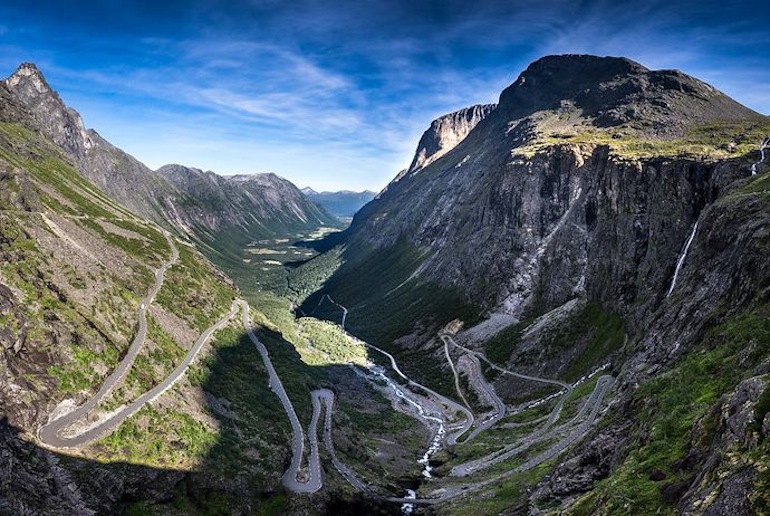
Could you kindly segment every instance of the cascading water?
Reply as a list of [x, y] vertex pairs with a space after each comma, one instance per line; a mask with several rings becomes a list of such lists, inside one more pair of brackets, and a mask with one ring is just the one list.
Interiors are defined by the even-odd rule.
[[751, 170], [751, 175], [756, 175], [757, 171], [757, 166], [764, 163], [766, 157], [765, 154], [765, 150], [770, 144], [770, 137], [766, 137], [761, 143], [759, 148], [760, 156], [760, 160], [752, 165]]
[[665, 297], [669, 297], [673, 291], [676, 285], [676, 283], [680, 270], [683, 265], [688, 252], [689, 248], [691, 244], [694, 239], [698, 225], [697, 220], [694, 225], [691, 233], [683, 249], [677, 262], [673, 278], [669, 289]]
[[386, 382], [388, 386], [392, 389], [396, 396], [415, 408], [422, 419], [426, 420], [438, 425], [438, 429], [428, 448], [421, 458], [417, 461], [424, 466], [422, 473], [425, 478], [430, 478], [432, 469], [429, 463], [430, 457], [440, 449], [441, 442], [446, 434], [446, 431], [443, 419], [428, 414], [423, 407], [405, 394], [398, 384], [394, 382], [380, 371], [373, 369], [372, 372], [379, 378]]
[[[416, 505], [412, 503], [404, 503], [401, 508], [401, 511], [403, 515], [407, 516], [412, 514]], [[416, 493], [413, 489], [408, 489], [405, 498], [408, 499], [416, 499]]]
[[[446, 434], [445, 421], [441, 418], [430, 415], [421, 405], [406, 395], [399, 385], [383, 373], [378, 367], [374, 366], [369, 368], [370, 372], [383, 381], [391, 388], [396, 396], [415, 408], [419, 416], [423, 419], [437, 425], [437, 430], [428, 448], [423, 455], [417, 462], [424, 467], [421, 473], [424, 478], [431, 478], [432, 465], [430, 467], [430, 457], [437, 452], [441, 448], [441, 444]], [[342, 310], [341, 329], [345, 331], [345, 324], [348, 313], [348, 309], [335, 301], [327, 294], [319, 301], [317, 308], [326, 298], [330, 302], [338, 307]], [[400, 375], [406, 379], [403, 373], [398, 368], [394, 358], [389, 354], [373, 346], [371, 346], [390, 358], [394, 370]], [[402, 514], [412, 514], [415, 505], [411, 503], [403, 503], [402, 508]], [[416, 499], [416, 493], [413, 489], [408, 489], [405, 498], [410, 499]]]

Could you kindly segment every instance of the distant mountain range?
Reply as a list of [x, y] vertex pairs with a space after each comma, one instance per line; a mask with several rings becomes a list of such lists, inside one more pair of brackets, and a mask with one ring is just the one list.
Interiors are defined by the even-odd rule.
[[311, 188], [306, 187], [301, 190], [303, 194], [314, 203], [324, 209], [328, 212], [340, 218], [352, 218], [356, 212], [375, 197], [377, 193], [367, 190], [362, 192], [344, 191], [330, 192], [326, 191], [322, 192], [317, 192]]
[[119, 203], [139, 215], [186, 236], [201, 244], [204, 251], [221, 263], [240, 263], [239, 252], [245, 244], [257, 238], [311, 230], [323, 226], [338, 226], [339, 221], [305, 197], [296, 186], [274, 174], [258, 174], [227, 177], [179, 165], [167, 165], [156, 171], [150, 169], [131, 155], [109, 143], [92, 129], [86, 129], [81, 117], [75, 110], [66, 106], [34, 64], [24, 63], [5, 81], [5, 85], [18, 102], [30, 112], [32, 122], [38, 130], [57, 144], [81, 173]]

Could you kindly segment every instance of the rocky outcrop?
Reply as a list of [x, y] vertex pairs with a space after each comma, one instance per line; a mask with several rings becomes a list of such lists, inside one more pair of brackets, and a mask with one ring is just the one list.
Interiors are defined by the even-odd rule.
[[[468, 135], [475, 126], [495, 109], [496, 104], [488, 104], [484, 105], [475, 105], [440, 117], [432, 122], [430, 127], [424, 132], [418, 144], [412, 163], [403, 175], [411, 174], [433, 162], [451, 150]], [[403, 177], [400, 173], [396, 181]]]
[[730, 460], [726, 458], [738, 452], [756, 448], [757, 433], [753, 429], [757, 426], [754, 420], [756, 404], [766, 387], [766, 381], [760, 377], [752, 377], [740, 383], [723, 406], [716, 439], [712, 442], [709, 450], [698, 462], [697, 475], [691, 484], [680, 505], [683, 514], [731, 515], [740, 514], [748, 514], [752, 512], [749, 496], [754, 489], [754, 480], [757, 472], [755, 465], [739, 460]]
[[76, 159], [82, 159], [85, 155], [87, 150], [94, 145], [91, 136], [86, 129], [81, 116], [75, 111], [67, 107], [56, 92], [52, 89], [38, 68], [33, 63], [22, 63], [16, 72], [3, 82], [8, 89], [32, 114], [38, 128], [54, 142]]

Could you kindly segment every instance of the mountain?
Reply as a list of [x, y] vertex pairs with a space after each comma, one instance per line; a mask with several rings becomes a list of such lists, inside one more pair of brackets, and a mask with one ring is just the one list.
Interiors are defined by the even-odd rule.
[[177, 201], [173, 202], [168, 216], [184, 233], [200, 243], [210, 256], [228, 270], [242, 268], [244, 249], [250, 242], [278, 237], [300, 238], [299, 233], [311, 231], [325, 227], [339, 227], [339, 221], [323, 209], [310, 202], [294, 184], [274, 174], [262, 174], [223, 176], [180, 165], [166, 165], [157, 170], [157, 174], [174, 187], [178, 194]]
[[[625, 58], [568, 55], [545, 57], [531, 64], [500, 96], [498, 104], [438, 157], [429, 158], [433, 129], [458, 118], [455, 114], [437, 120], [418, 146], [412, 166], [358, 213], [337, 249], [339, 266], [301, 306], [310, 310], [327, 297], [347, 308], [347, 324], [354, 333], [397, 354], [406, 374], [433, 385], [452, 385], [444, 332], [465, 326], [456, 339], [519, 373], [573, 382], [602, 368], [618, 380], [611, 403], [600, 423], [523, 495], [489, 505], [499, 511], [512, 505], [587, 513], [650, 513], [664, 506], [668, 512], [700, 513], [710, 507], [714, 514], [738, 502], [742, 515], [767, 506], [765, 495], [767, 484], [762, 463], [770, 452], [766, 442], [768, 341], [767, 272], [770, 260], [764, 236], [770, 206], [766, 175], [752, 176], [752, 165], [760, 162], [759, 146], [770, 132], [770, 119], [741, 105], [706, 83], [674, 70], [654, 71]], [[494, 388], [512, 404], [536, 395], [535, 386], [493, 372]], [[332, 319], [339, 316], [335, 305], [316, 311]]]
[[352, 218], [358, 210], [375, 197], [376, 193], [368, 190], [361, 192], [346, 191], [328, 192], [317, 192], [307, 186], [301, 190], [304, 195], [314, 203], [333, 215], [339, 218]]
[[66, 106], [35, 65], [24, 63], [4, 83], [8, 90], [31, 114], [30, 124], [57, 144], [85, 178], [92, 182], [117, 202], [139, 215], [200, 243], [207, 255], [228, 269], [242, 263], [243, 247], [252, 240], [339, 225], [337, 220], [307, 200], [293, 184], [272, 174], [233, 177], [229, 179], [195, 169], [172, 165], [153, 171], [124, 151], [112, 145], [93, 130], [86, 130], [81, 117], [76, 111]]
[[[350, 228], [318, 243], [321, 255], [284, 243], [323, 224], [327, 216], [292, 185], [272, 175], [226, 177], [174, 164], [153, 172], [84, 128], [77, 113], [66, 108], [32, 64], [0, 84], [0, 459], [0, 514], [197, 514], [201, 513], [362, 514], [762, 514], [770, 508], [770, 251], [769, 120], [696, 79], [672, 70], [653, 71], [625, 58], [568, 55], [546, 57], [531, 64], [491, 107], [475, 107], [440, 118], [419, 141], [413, 165], [356, 214]], [[240, 291], [196, 247], [249, 277]], [[286, 269], [272, 258], [278, 254], [295, 257]], [[270, 274], [281, 289], [259, 289]]]
[[[88, 514], [113, 512], [120, 498], [144, 490], [170, 495], [186, 474], [173, 470], [185, 464], [199, 464], [205, 457], [195, 447], [201, 438], [213, 443], [220, 426], [207, 415], [207, 404], [196, 383], [184, 378], [162, 398], [164, 402], [142, 408], [134, 419], [105, 439], [63, 452], [37, 446], [40, 426], [98, 395], [103, 401], [91, 410], [85, 425], [101, 422], [164, 378], [180, 362], [200, 333], [229, 311], [232, 300], [239, 295], [233, 283], [192, 247], [119, 205], [81, 175], [70, 160], [73, 147], [67, 148], [66, 138], [51, 139], [39, 128], [44, 124], [41, 110], [32, 111], [4, 84], [0, 83], [0, 458], [9, 472], [0, 479], [0, 514]], [[51, 133], [66, 136], [60, 129], [70, 122], [54, 109], [52, 119], [45, 122]], [[111, 372], [127, 358], [134, 362], [130, 371], [118, 377]], [[141, 456], [143, 465], [127, 464], [130, 455]], [[102, 384], [115, 387], [102, 391]]]
[[[427, 431], [391, 408], [390, 400], [351, 370], [349, 361], [364, 366], [366, 351], [334, 325], [306, 317], [295, 323], [288, 300], [254, 288], [271, 270], [267, 260], [248, 265], [238, 254], [239, 272], [249, 276], [242, 291], [196, 249], [220, 259], [240, 250], [241, 238], [269, 238], [250, 247], [250, 256], [274, 255], [280, 244], [338, 221], [306, 199], [294, 185], [272, 174], [227, 177], [171, 164], [156, 173], [100, 138], [94, 131], [85, 131], [77, 113], [66, 108], [34, 65], [23, 65], [9, 80], [0, 82], [0, 464], [0, 514], [192, 514], [208, 512], [322, 514], [332, 512], [377, 514], [392, 504], [348, 494], [344, 477], [320, 476], [309, 457], [311, 480], [300, 464], [307, 422], [316, 417], [310, 391], [328, 401], [333, 392], [318, 387], [338, 387], [336, 417], [346, 421], [335, 430], [335, 438], [347, 443], [340, 456], [368, 477], [409, 476], [420, 474], [416, 461]], [[88, 179], [88, 174], [116, 189], [111, 192], [158, 220], [141, 217]], [[286, 246], [294, 261], [308, 251]], [[378, 443], [356, 440], [363, 430]], [[388, 449], [372, 460], [367, 449]], [[387, 480], [386, 488], [402, 490], [395, 480]], [[286, 285], [284, 269], [278, 264], [278, 278]], [[323, 487], [323, 494], [312, 498], [305, 495]]]
[[[358, 249], [382, 250], [404, 241], [422, 251], [431, 251], [418, 276], [446, 286], [461, 286], [471, 300], [489, 308], [505, 302], [510, 312], [525, 312], [529, 303], [555, 306], [576, 287], [559, 282], [535, 292], [535, 282], [540, 275], [538, 260], [544, 246], [572, 227], [572, 218], [584, 216], [585, 203], [599, 203], [589, 197], [603, 191], [598, 173], [592, 173], [598, 162], [613, 167], [615, 155], [636, 159], [642, 167], [646, 161], [691, 150], [730, 156], [716, 145], [709, 149], [697, 149], [699, 134], [685, 136], [704, 124], [733, 122], [758, 123], [766, 119], [733, 101], [706, 84], [674, 71], [649, 71], [630, 60], [581, 56], [557, 56], [536, 61], [501, 96], [499, 106], [449, 152], [416, 173], [397, 179], [355, 218], [346, 239]], [[654, 182], [671, 181], [660, 195], [698, 195], [688, 203], [659, 198], [679, 232], [668, 236], [679, 242], [705, 201], [693, 178], [671, 171]], [[582, 267], [587, 252], [584, 239], [563, 248], [575, 268]], [[640, 184], [645, 200], [652, 185]], [[704, 168], [710, 165], [682, 161], [689, 166]], [[574, 222], [587, 231], [585, 217]], [[415, 155], [416, 161], [423, 154], [422, 143]], [[490, 251], [479, 257], [478, 248]], [[666, 232], [651, 231], [656, 237]]]
[[413, 173], [436, 160], [448, 152], [464, 139], [475, 126], [495, 109], [496, 104], [476, 105], [445, 115], [434, 120], [422, 136], [419, 142], [412, 162], [406, 173]]

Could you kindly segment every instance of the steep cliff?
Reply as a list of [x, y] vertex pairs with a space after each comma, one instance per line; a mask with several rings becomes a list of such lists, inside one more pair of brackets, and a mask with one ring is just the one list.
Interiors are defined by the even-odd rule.
[[412, 162], [405, 174], [411, 174], [433, 162], [448, 152], [464, 139], [477, 124], [494, 110], [497, 105], [489, 104], [487, 105], [476, 105], [445, 115], [434, 120], [422, 136], [419, 142]]
[[[751, 126], [767, 119], [732, 101], [711, 87], [675, 71], [652, 72], [629, 60], [583, 56], [556, 56], [535, 62], [501, 95], [500, 105], [485, 118], [453, 149], [415, 174], [398, 179], [356, 216], [348, 235], [351, 261], [369, 249], [383, 250], [405, 240], [428, 255], [417, 277], [446, 286], [461, 287], [471, 301], [490, 308], [500, 305], [512, 315], [557, 306], [580, 287], [626, 306], [639, 292], [664, 291], [681, 243], [702, 207], [716, 198], [732, 180], [749, 174], [749, 152], [762, 138], [755, 129], [757, 142], [748, 143]], [[635, 246], [607, 246], [607, 239], [635, 233], [649, 235]], [[640, 273], [627, 253], [647, 259]], [[623, 285], [624, 293], [608, 292]], [[612, 247], [619, 255], [605, 256]]]
[[[457, 333], [457, 339], [523, 374], [573, 380], [603, 367], [618, 379], [606, 421], [553, 468], [529, 495], [508, 501], [522, 511], [574, 510], [577, 514], [645, 513], [655, 511], [717, 514], [732, 505], [743, 515], [767, 506], [763, 460], [768, 456], [768, 349], [767, 300], [770, 255], [767, 251], [767, 163], [757, 164], [758, 176], [752, 176], [752, 165], [762, 161], [758, 148], [770, 132], [770, 120], [733, 101], [709, 85], [676, 71], [652, 71], [627, 59], [553, 55], [531, 64], [501, 96], [497, 108], [482, 120], [456, 146], [415, 173], [402, 175], [356, 216], [343, 242], [341, 266], [305, 304], [310, 309], [325, 294], [349, 309], [348, 326], [402, 356], [410, 373], [438, 385], [436, 378], [451, 377], [437, 333], [453, 317], [478, 322], [462, 313], [457, 295], [494, 316], [477, 327]], [[495, 389], [517, 402], [537, 393], [522, 381], [493, 373]]]

